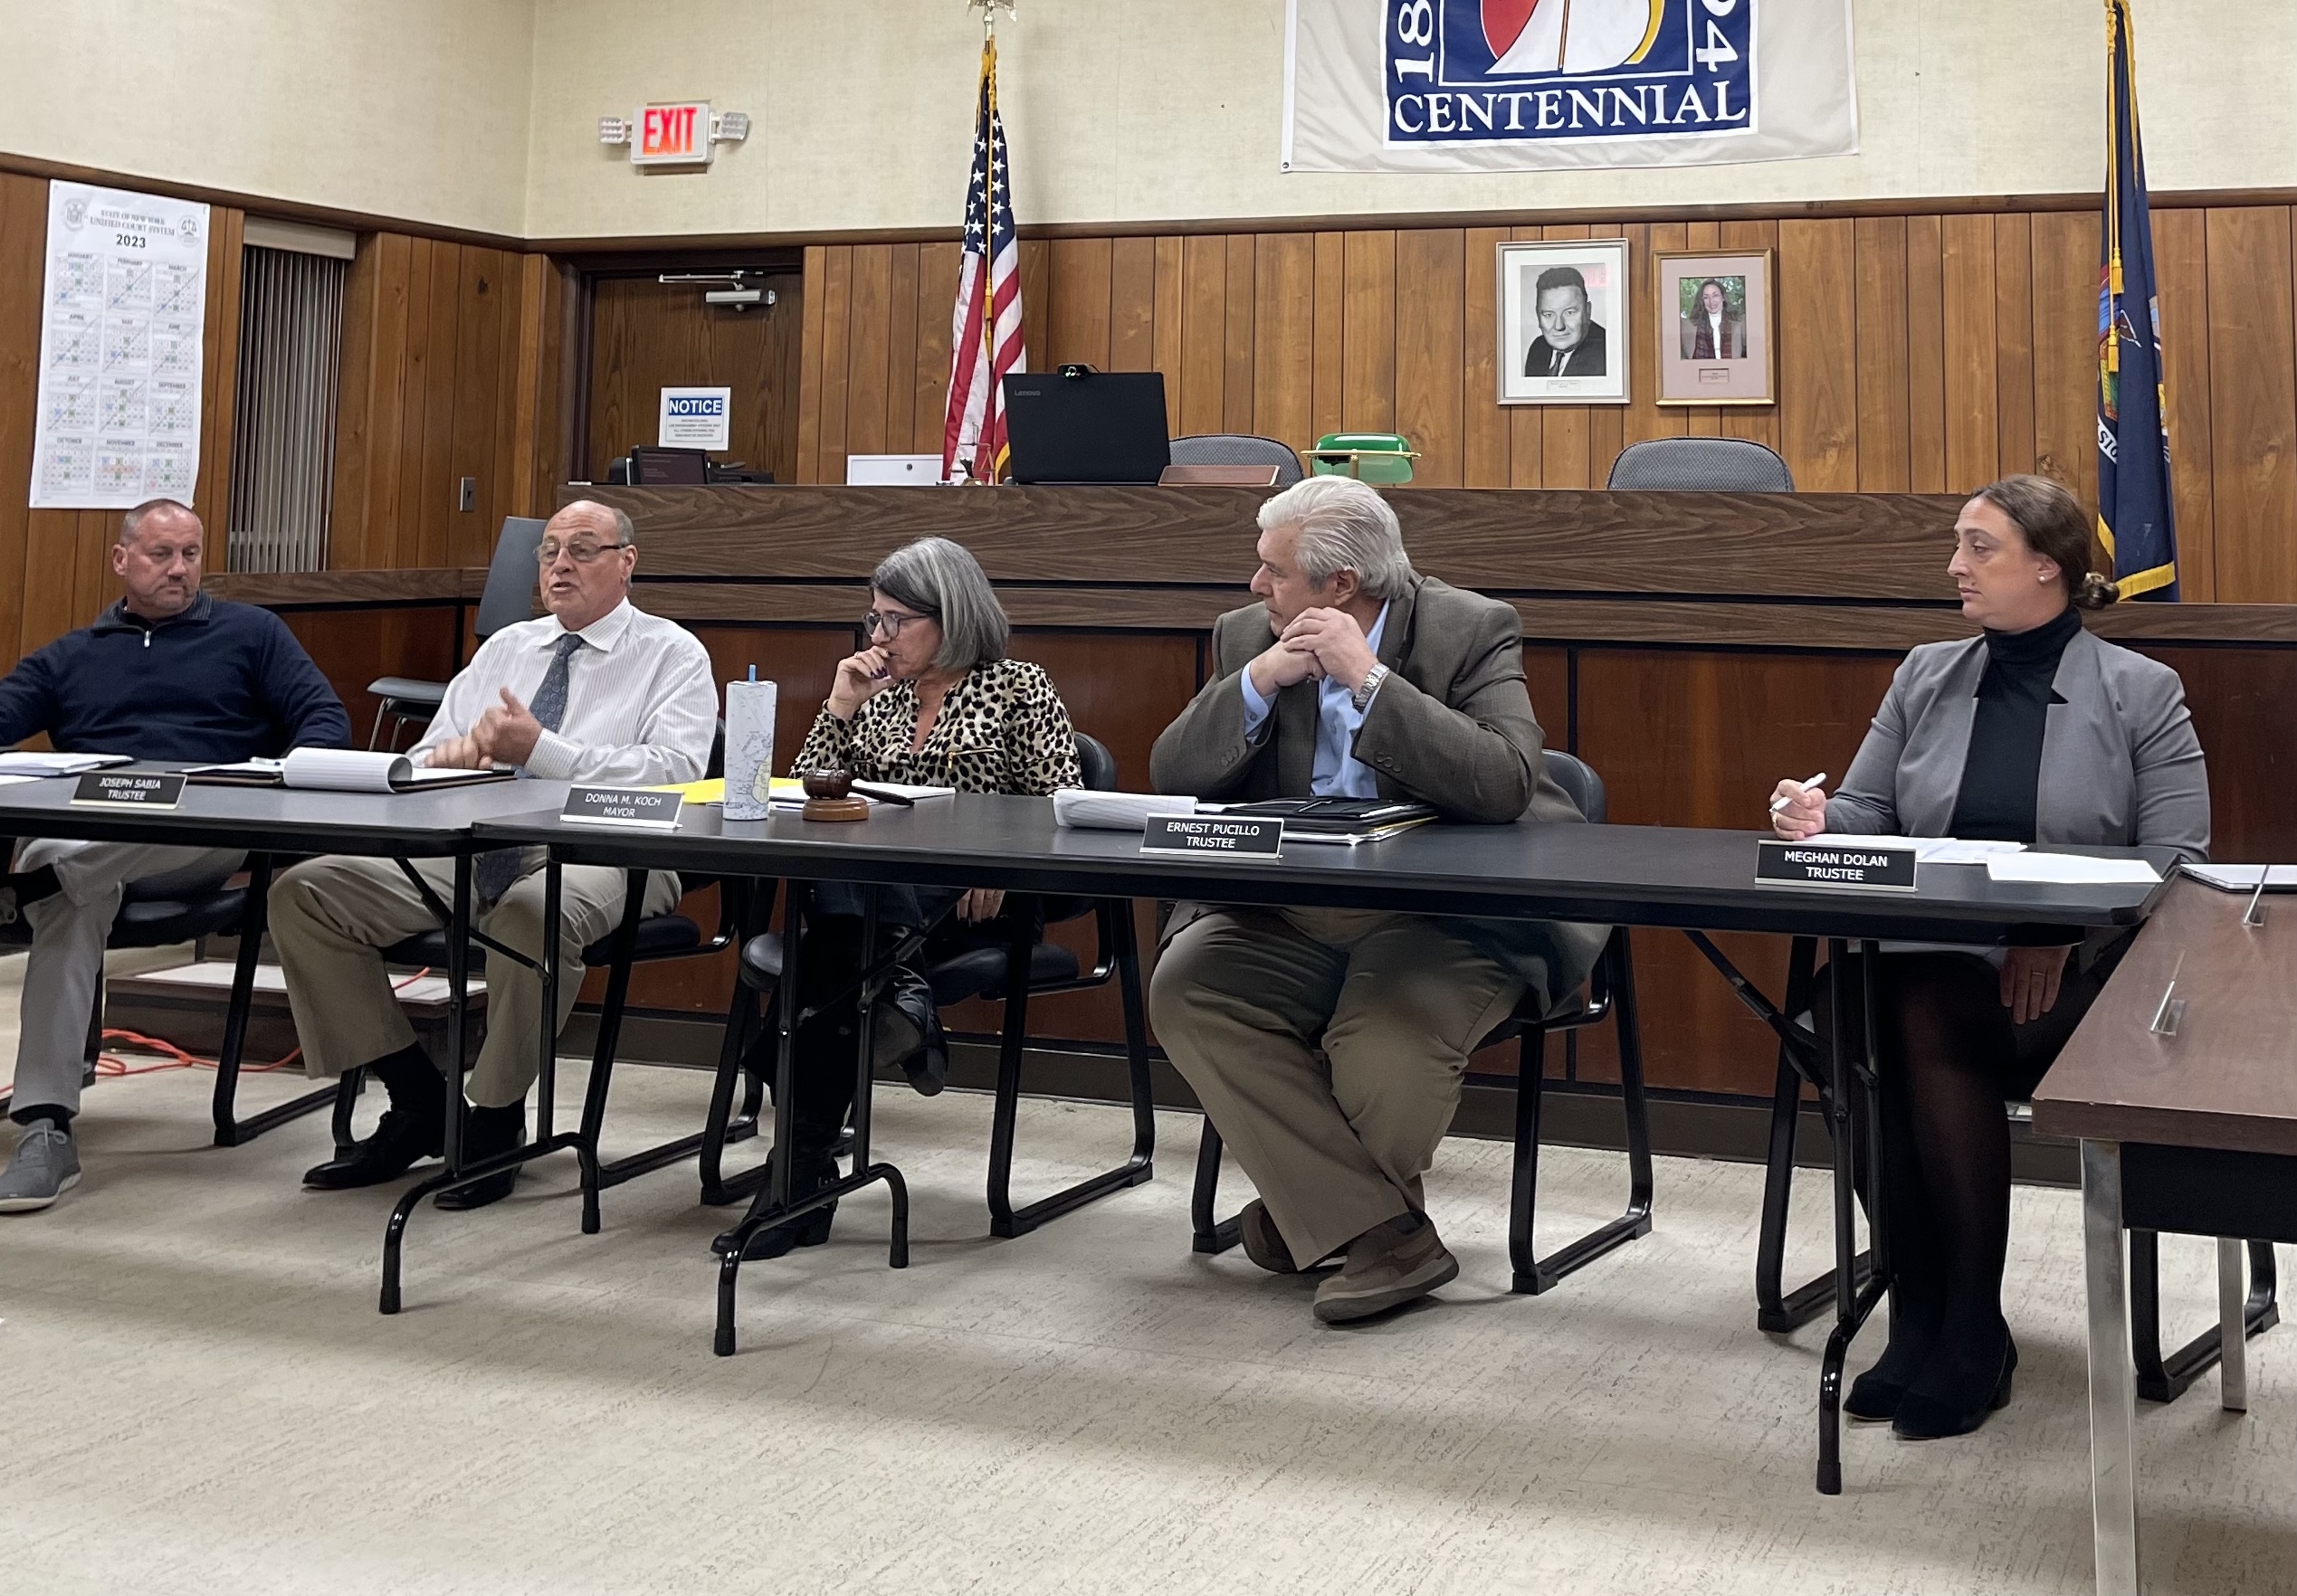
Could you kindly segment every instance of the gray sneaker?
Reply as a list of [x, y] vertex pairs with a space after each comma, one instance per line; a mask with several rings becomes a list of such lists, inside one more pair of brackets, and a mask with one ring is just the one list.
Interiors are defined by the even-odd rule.
[[1458, 1266], [1425, 1214], [1408, 1213], [1370, 1229], [1349, 1244], [1342, 1268], [1320, 1285], [1311, 1309], [1316, 1319], [1328, 1324], [1347, 1323], [1384, 1313], [1425, 1296], [1457, 1277]]
[[81, 1174], [72, 1135], [45, 1121], [37, 1121], [27, 1126], [5, 1173], [0, 1173], [0, 1212], [34, 1211], [50, 1206], [64, 1192], [81, 1182]]

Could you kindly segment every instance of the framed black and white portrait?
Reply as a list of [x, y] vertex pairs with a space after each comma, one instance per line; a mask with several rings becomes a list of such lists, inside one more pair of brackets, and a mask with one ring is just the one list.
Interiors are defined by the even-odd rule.
[[1502, 243], [1497, 246], [1500, 404], [1625, 404], [1629, 397], [1630, 301], [1627, 240], [1613, 239]]

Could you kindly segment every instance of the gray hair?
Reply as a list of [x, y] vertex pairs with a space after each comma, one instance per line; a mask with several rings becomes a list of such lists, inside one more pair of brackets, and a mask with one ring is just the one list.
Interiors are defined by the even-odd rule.
[[1403, 546], [1398, 519], [1390, 505], [1374, 488], [1356, 479], [1339, 475], [1310, 476], [1264, 502], [1258, 512], [1258, 527], [1266, 532], [1287, 525], [1298, 527], [1296, 558], [1301, 573], [1313, 586], [1324, 586], [1342, 570], [1353, 568], [1367, 596], [1386, 601], [1404, 593], [1416, 575]]
[[567, 503], [551, 517], [552, 521], [571, 511], [583, 510], [609, 518], [615, 527], [616, 543], [634, 546], [636, 542], [634, 524], [630, 516], [620, 508], [603, 504], [593, 500], [578, 499]]
[[131, 543], [138, 535], [144, 522], [152, 515], [171, 511], [188, 517], [196, 524], [200, 524], [196, 513], [189, 506], [170, 498], [162, 497], [144, 501], [126, 512], [122, 518], [117, 540], [120, 544]]
[[936, 619], [944, 639], [931, 664], [938, 670], [965, 671], [978, 663], [1006, 659], [1010, 637], [1010, 622], [977, 560], [965, 546], [947, 538], [929, 536], [899, 548], [879, 564], [870, 579], [872, 588], [910, 609]]

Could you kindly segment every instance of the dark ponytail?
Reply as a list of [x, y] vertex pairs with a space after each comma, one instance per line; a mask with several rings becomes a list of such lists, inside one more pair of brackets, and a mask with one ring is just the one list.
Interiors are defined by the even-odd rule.
[[2057, 564], [2069, 601], [2081, 609], [2098, 609], [2115, 603], [2121, 595], [2113, 581], [2094, 569], [2097, 548], [2091, 520], [2073, 496], [2062, 485], [2037, 475], [2021, 474], [2008, 477], [1977, 489], [1975, 496], [1991, 503], [2016, 525], [2031, 551]]

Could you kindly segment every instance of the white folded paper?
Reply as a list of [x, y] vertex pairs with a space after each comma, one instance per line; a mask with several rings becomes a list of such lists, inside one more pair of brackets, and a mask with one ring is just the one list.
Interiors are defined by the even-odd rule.
[[1890, 835], [1823, 832], [1803, 840], [1814, 844], [1914, 850], [1918, 864], [1983, 864], [1998, 856], [2022, 851], [2025, 845], [2013, 841], [1968, 841], [1951, 838], [1912, 838]]
[[1986, 861], [1989, 878], [1997, 882], [2025, 884], [2095, 885], [2156, 882], [2161, 879], [2151, 865], [2141, 860], [2096, 858], [2089, 856], [2025, 851], [2016, 854], [1992, 857]]
[[132, 762], [128, 755], [30, 751], [0, 753], [0, 773], [33, 778], [84, 774], [89, 771]]
[[1106, 792], [1081, 789], [1063, 789], [1053, 794], [1056, 824], [1064, 827], [1140, 831], [1151, 815], [1186, 815], [1196, 812], [1197, 803], [1194, 797]]
[[407, 755], [392, 753], [300, 746], [291, 751], [280, 764], [283, 784], [289, 788], [364, 793], [392, 793], [428, 784], [467, 783], [472, 780], [474, 772], [458, 767], [415, 767]]

